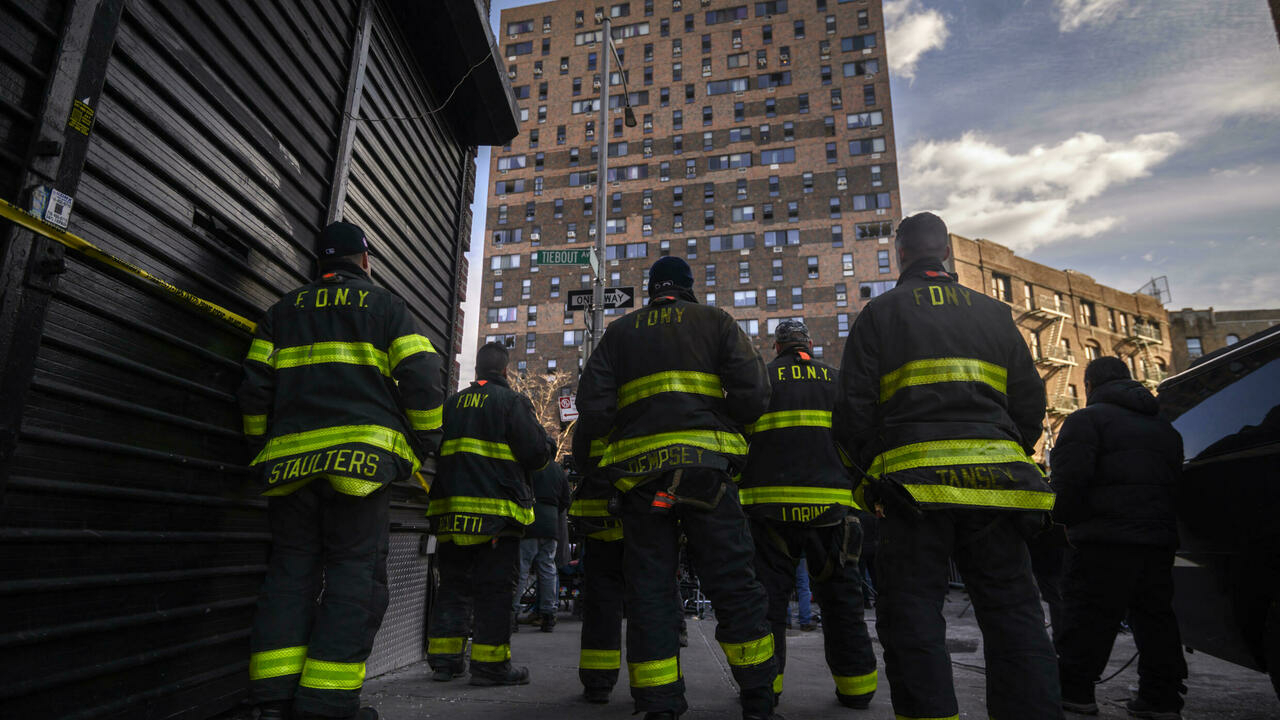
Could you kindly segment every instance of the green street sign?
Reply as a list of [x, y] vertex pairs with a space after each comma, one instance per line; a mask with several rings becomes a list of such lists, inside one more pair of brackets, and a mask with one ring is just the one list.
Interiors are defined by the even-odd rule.
[[579, 266], [591, 264], [591, 252], [589, 248], [580, 249], [552, 250], [537, 251], [537, 265], [574, 265]]

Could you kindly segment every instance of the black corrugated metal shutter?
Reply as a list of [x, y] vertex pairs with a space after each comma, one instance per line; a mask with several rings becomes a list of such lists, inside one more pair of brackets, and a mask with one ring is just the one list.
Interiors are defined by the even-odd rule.
[[32, 143], [36, 135], [45, 92], [54, 63], [66, 4], [63, 0], [3, 0], [0, 4], [0, 193], [11, 198], [17, 194], [23, 169], [32, 150]]

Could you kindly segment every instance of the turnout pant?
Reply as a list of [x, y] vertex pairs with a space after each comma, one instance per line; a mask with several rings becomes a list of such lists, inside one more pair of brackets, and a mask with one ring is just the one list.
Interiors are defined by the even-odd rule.
[[505, 676], [510, 668], [510, 613], [516, 581], [520, 539], [515, 537], [501, 537], [478, 544], [460, 545], [450, 542], [437, 544], [437, 556], [440, 581], [436, 600], [431, 609], [428, 634], [428, 663], [434, 671], [446, 670], [459, 674], [466, 670], [465, 646], [468, 633], [472, 636], [470, 657], [472, 674], [497, 678]]
[[981, 509], [931, 509], [918, 514], [906, 508], [890, 512], [879, 524], [878, 572], [879, 594], [877, 630], [884, 649], [884, 661], [895, 714], [901, 720], [957, 718], [958, 709], [953, 687], [950, 658], [945, 645], [946, 625], [942, 610], [948, 587], [948, 559], [954, 557], [970, 597], [983, 636], [988, 715], [994, 720], [1063, 719], [1056, 659], [1044, 625], [1043, 612], [1032, 572], [1023, 528], [1039, 522], [1039, 514]]
[[811, 527], [802, 524], [753, 519], [750, 524], [755, 546], [755, 570], [768, 595], [768, 619], [772, 629], [778, 669], [772, 690], [781, 694], [786, 657], [786, 625], [790, 592], [793, 587], [797, 564], [806, 557], [813, 589], [822, 608], [825, 657], [835, 683], [837, 697], [870, 699], [877, 686], [876, 659], [864, 618], [864, 608], [858, 554], [861, 541], [861, 528], [856, 517], [849, 515], [838, 525]]
[[623, 540], [606, 541], [587, 537], [585, 541], [585, 553], [583, 557], [584, 585], [580, 601], [583, 605], [579, 671], [580, 680], [585, 688], [611, 688], [616, 684], [621, 665], [621, 626], [623, 615], [624, 582], [623, 575]]
[[[767, 596], [754, 573], [752, 540], [736, 492], [724, 492], [714, 507], [705, 509], [683, 504], [658, 513], [651, 506], [656, 491], [670, 485], [671, 472], [630, 490], [622, 495], [621, 514], [624, 530], [624, 566], [627, 615], [627, 663], [632, 694], [637, 712], [685, 712], [684, 683], [679, 670], [679, 616], [672, 612], [671, 599], [677, 592], [678, 535], [682, 529], [687, 539], [687, 547], [705, 593], [715, 608], [718, 623], [715, 634], [725, 653], [733, 675], [740, 688], [744, 713], [768, 717], [772, 711], [772, 683], [776, 673], [772, 635], [766, 618]], [[730, 483], [726, 473], [701, 469], [685, 469], [685, 478], [706, 484]]]
[[1056, 638], [1063, 692], [1069, 698], [1092, 697], [1094, 683], [1106, 667], [1120, 622], [1127, 616], [1139, 651], [1139, 696], [1161, 710], [1179, 710], [1183, 707], [1182, 682], [1187, 676], [1187, 668], [1181, 645], [1179, 629], [1172, 607], [1173, 585], [1172, 579], [1173, 549], [1161, 547], [1105, 544], [1083, 544], [1069, 550], [1064, 597], [1064, 624]]
[[535, 611], [540, 614], [555, 614], [559, 606], [559, 592], [558, 573], [556, 564], [557, 538], [523, 538], [520, 542], [519, 561], [517, 571], [517, 584], [513, 597], [512, 610], [517, 613], [521, 610], [522, 598], [530, 583], [530, 568], [536, 569], [537, 597]]
[[268, 516], [273, 540], [268, 570], [252, 627], [250, 668], [251, 696], [256, 703], [293, 701], [295, 711], [342, 718], [357, 713], [367, 659], [388, 604], [386, 566], [389, 532], [389, 492], [384, 488], [362, 498], [337, 493], [328, 482], [315, 481], [292, 494], [268, 499]]

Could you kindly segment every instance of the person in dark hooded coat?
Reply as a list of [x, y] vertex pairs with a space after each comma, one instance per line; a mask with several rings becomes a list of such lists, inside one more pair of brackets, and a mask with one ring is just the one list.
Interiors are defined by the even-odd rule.
[[1056, 638], [1065, 710], [1097, 714], [1093, 686], [1107, 663], [1119, 624], [1127, 617], [1139, 650], [1139, 693], [1127, 706], [1133, 717], [1172, 720], [1179, 717], [1187, 672], [1177, 623], [1172, 607], [1172, 565], [1178, 541], [1175, 498], [1183, 459], [1182, 438], [1169, 422], [1157, 416], [1158, 404], [1151, 392], [1131, 378], [1127, 365], [1116, 357], [1103, 357], [1090, 362], [1085, 371], [1087, 406], [1066, 418], [1050, 457], [1053, 485], [1057, 493], [1055, 520], [1066, 525], [1070, 542], [1064, 592], [1064, 623]]

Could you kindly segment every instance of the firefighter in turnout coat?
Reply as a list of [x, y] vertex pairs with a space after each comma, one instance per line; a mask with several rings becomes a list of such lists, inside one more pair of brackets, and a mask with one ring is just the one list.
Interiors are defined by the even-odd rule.
[[624, 563], [627, 614], [627, 667], [636, 709], [650, 718], [671, 718], [687, 710], [678, 659], [679, 623], [669, 600], [675, 595], [679, 532], [683, 528], [696, 571], [717, 613], [717, 636], [740, 688], [745, 718], [772, 717], [772, 683], [776, 673], [772, 634], [765, 616], [767, 597], [752, 567], [753, 548], [746, 521], [730, 479], [741, 468], [747, 449], [740, 428], [758, 418], [768, 405], [770, 387], [763, 362], [733, 318], [720, 310], [698, 304], [692, 290], [692, 273], [684, 260], [664, 256], [651, 267], [648, 306], [612, 322], [584, 369], [578, 395], [581, 429], [608, 440], [600, 465], [622, 494], [619, 508], [625, 534]]
[[428, 636], [428, 660], [437, 681], [447, 681], [466, 672], [465, 652], [469, 630], [472, 637], [470, 652], [471, 685], [511, 685], [529, 683], [528, 668], [511, 666], [509, 617], [517, 579], [520, 539], [534, 519], [534, 498], [528, 474], [545, 466], [553, 456], [552, 447], [526, 396], [512, 390], [505, 379], [509, 352], [499, 343], [488, 343], [477, 352], [475, 383], [445, 401], [438, 475], [430, 491], [428, 514], [431, 530], [437, 537], [440, 580], [438, 599], [432, 606]]
[[368, 246], [361, 228], [338, 221], [326, 227], [317, 241], [321, 278], [285, 295], [261, 319], [244, 364], [245, 377], [239, 392], [244, 431], [254, 452], [252, 464], [267, 500], [272, 542], [270, 564], [253, 624], [250, 665], [251, 694], [265, 720], [290, 718], [290, 704], [299, 717], [377, 718], [376, 710], [358, 707], [366, 661], [388, 604], [386, 565], [389, 525], [389, 482], [408, 479], [436, 449], [440, 435], [442, 389], [441, 360], [429, 340], [419, 333], [403, 301], [370, 281]]
[[781, 694], [786, 655], [787, 602], [795, 585], [796, 567], [806, 557], [815, 593], [822, 608], [825, 655], [834, 680], [837, 700], [846, 707], [867, 708], [877, 685], [876, 660], [865, 621], [861, 577], [858, 560], [862, 536], [860, 523], [853, 513], [853, 480], [840, 458], [831, 433], [831, 415], [838, 385], [836, 370], [812, 359], [812, 345], [806, 325], [791, 319], [778, 324], [775, 335], [777, 358], [767, 367], [773, 391], [767, 412], [749, 427], [750, 452], [740, 483], [740, 499], [751, 521], [756, 573], [769, 595], [768, 613], [779, 670], [772, 690]]
[[954, 557], [971, 598], [984, 639], [989, 715], [997, 720], [1062, 718], [1056, 661], [1047, 633], [1025, 539], [1040, 528], [1055, 499], [1040, 470], [1029, 457], [1040, 434], [1045, 407], [1044, 385], [1006, 304], [958, 284], [942, 265], [950, 255], [949, 236], [941, 219], [926, 212], [903, 220], [896, 235], [901, 274], [897, 287], [870, 301], [858, 316], [846, 343], [840, 374], [841, 391], [834, 419], [835, 438], [868, 476], [854, 494], [865, 494], [864, 507], [883, 507], [877, 562], [879, 598], [877, 623], [895, 715], [902, 720], [957, 717], [942, 607], [947, 591], [948, 560]]

